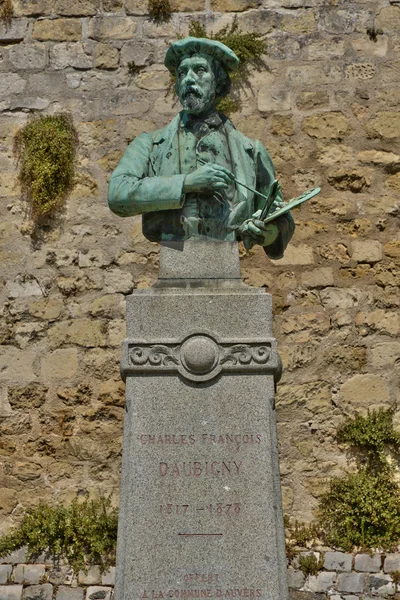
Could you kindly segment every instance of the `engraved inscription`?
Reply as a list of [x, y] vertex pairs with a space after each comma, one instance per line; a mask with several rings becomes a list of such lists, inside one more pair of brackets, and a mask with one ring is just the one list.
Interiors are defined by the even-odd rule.
[[141, 434], [139, 438], [140, 445], [149, 445], [192, 445], [198, 443], [205, 445], [229, 445], [239, 447], [243, 445], [259, 444], [262, 440], [261, 434], [250, 433], [228, 434], [216, 434], [204, 433], [198, 436], [191, 434]]
[[159, 462], [159, 474], [161, 477], [170, 476], [177, 477], [184, 476], [182, 477], [223, 476], [236, 476], [242, 473], [242, 461], [232, 460], [227, 460], [225, 461], [221, 461], [203, 462], [199, 461], [177, 462], [172, 463], [164, 462]]
[[145, 590], [141, 596], [141, 600], [160, 600], [168, 598], [169, 599], [183, 599], [220, 598], [232, 599], [247, 598], [263, 598], [263, 593], [261, 589], [253, 588], [220, 588], [192, 589], [171, 589], [167, 591], [157, 590]]
[[218, 516], [222, 516], [226, 515], [231, 516], [238, 516], [241, 511], [241, 503], [235, 503], [228, 504], [224, 503], [215, 503], [210, 504], [206, 507], [204, 506], [195, 508], [189, 504], [183, 504], [168, 503], [164, 504], [159, 504], [159, 513], [165, 516], [181, 516], [192, 513], [193, 511], [198, 512], [204, 512], [206, 514], [210, 514]]

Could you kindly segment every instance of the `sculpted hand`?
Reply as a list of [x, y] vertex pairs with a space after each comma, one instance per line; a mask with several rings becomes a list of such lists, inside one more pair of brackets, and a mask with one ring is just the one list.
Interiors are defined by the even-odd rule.
[[219, 165], [211, 163], [207, 163], [186, 176], [183, 187], [183, 193], [196, 192], [211, 192], [225, 189], [233, 182], [234, 176], [229, 170]]
[[249, 250], [254, 244], [258, 244], [262, 246], [269, 246], [277, 239], [279, 231], [277, 225], [272, 222], [266, 223], [255, 218], [251, 218], [243, 222], [243, 224], [239, 227], [238, 232], [242, 239], [246, 250]]

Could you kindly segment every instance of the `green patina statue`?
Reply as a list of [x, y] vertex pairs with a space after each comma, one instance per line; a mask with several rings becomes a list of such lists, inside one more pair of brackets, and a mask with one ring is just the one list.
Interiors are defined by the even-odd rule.
[[228, 94], [230, 89], [229, 73], [238, 67], [239, 61], [236, 55], [224, 44], [206, 39], [188, 37], [173, 43], [166, 52], [165, 65], [176, 78], [176, 90], [183, 109], [165, 128], [149, 133], [143, 133], [130, 144], [110, 180], [108, 199], [111, 210], [122, 217], [143, 214], [143, 234], [151, 241], [182, 241], [188, 239], [243, 240], [247, 249], [256, 244], [262, 245], [269, 258], [280, 259], [294, 231], [294, 223], [289, 211], [266, 223], [263, 218], [282, 205], [282, 198], [270, 156], [260, 142], [249, 139], [237, 131], [230, 120], [215, 109], [216, 100]]

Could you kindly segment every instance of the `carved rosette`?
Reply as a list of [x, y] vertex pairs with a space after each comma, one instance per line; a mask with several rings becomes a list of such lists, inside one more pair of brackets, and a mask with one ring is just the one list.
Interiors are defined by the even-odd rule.
[[123, 342], [123, 355], [121, 365], [121, 371], [123, 378], [141, 373], [153, 374], [178, 372], [185, 379], [195, 382], [204, 382], [212, 380], [222, 372], [233, 373], [247, 373], [274, 374], [276, 381], [280, 377], [280, 361], [274, 337], [261, 340], [219, 340], [214, 336], [207, 333], [193, 333], [180, 340], [164, 340], [155, 342], [128, 339]]

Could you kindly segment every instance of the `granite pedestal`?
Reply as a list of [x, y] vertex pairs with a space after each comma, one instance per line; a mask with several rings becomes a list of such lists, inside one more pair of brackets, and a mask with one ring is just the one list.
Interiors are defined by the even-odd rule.
[[127, 338], [124, 342], [121, 370], [127, 384], [122, 478], [117, 560], [116, 600], [134, 600], [168, 598], [261, 598], [265, 600], [284, 600], [288, 598], [274, 403], [274, 380], [278, 377], [280, 362], [272, 332], [271, 297], [262, 290], [245, 286], [241, 281], [237, 247], [235, 243], [191, 241], [180, 247], [161, 247], [159, 280], [153, 288], [135, 291], [127, 300]]

